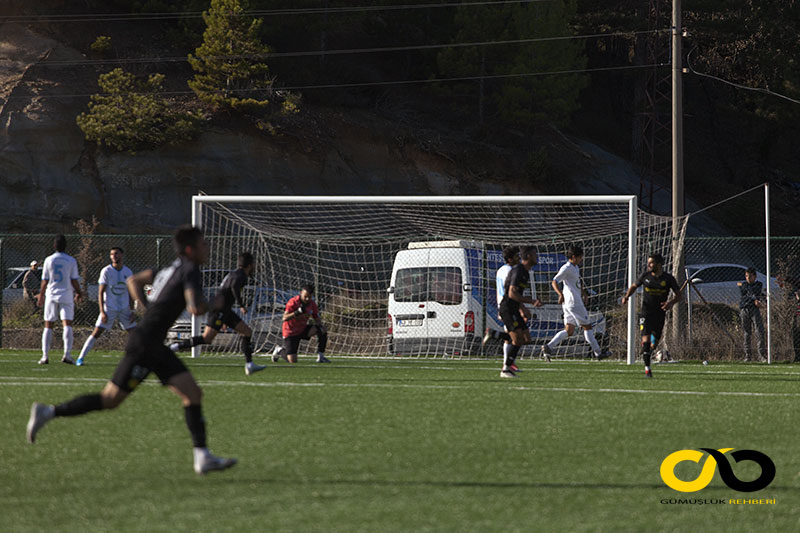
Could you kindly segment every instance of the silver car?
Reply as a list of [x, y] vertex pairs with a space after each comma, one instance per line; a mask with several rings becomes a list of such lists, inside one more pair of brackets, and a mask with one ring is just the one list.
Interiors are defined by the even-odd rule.
[[[738, 307], [741, 295], [738, 283], [745, 280], [746, 266], [738, 264], [715, 263], [699, 264], [686, 265], [686, 277], [695, 288], [687, 298], [694, 303], [700, 303], [704, 300], [709, 303], [728, 305], [732, 307]], [[773, 298], [777, 297], [781, 290], [776, 277], [770, 277], [770, 291]], [[766, 276], [760, 272], [756, 272], [756, 280], [761, 282], [765, 292], [767, 287]], [[702, 300], [698, 294], [702, 295]]]
[[[22, 283], [26, 272], [31, 269], [28, 267], [12, 267], [8, 269], [7, 279], [10, 280], [4, 288], [2, 296], [4, 305], [9, 305], [15, 302], [23, 299], [23, 287]], [[41, 270], [39, 270], [39, 279], [41, 279]]]

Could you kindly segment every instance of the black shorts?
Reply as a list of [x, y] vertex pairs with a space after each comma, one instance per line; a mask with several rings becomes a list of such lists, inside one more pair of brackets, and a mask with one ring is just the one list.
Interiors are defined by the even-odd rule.
[[219, 331], [222, 329], [223, 324], [232, 329], [234, 329], [243, 320], [229, 308], [221, 310], [209, 312], [207, 319], [207, 326]]
[[514, 308], [511, 306], [501, 305], [499, 311], [500, 316], [507, 331], [510, 332], [522, 329], [527, 330], [528, 328], [527, 324], [519, 312], [519, 308]]
[[131, 392], [153, 371], [164, 386], [173, 376], [188, 371], [185, 365], [168, 347], [156, 342], [148, 342], [136, 329], [129, 334], [124, 356], [117, 366], [112, 377], [111, 381], [123, 390]]
[[653, 335], [658, 341], [661, 337], [665, 320], [666, 313], [662, 311], [660, 312], [653, 312], [640, 316], [639, 320], [641, 337]]
[[317, 326], [307, 326], [302, 333], [298, 335], [286, 337], [284, 339], [284, 349], [286, 350], [286, 354], [292, 355], [297, 354], [301, 340], [307, 340], [311, 338], [311, 335], [309, 335], [311, 328], [315, 327]]

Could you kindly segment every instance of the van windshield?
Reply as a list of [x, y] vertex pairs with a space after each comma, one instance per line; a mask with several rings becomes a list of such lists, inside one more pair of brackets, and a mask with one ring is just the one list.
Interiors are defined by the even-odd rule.
[[462, 273], [459, 267], [417, 267], [398, 270], [395, 282], [395, 289], [394, 296], [396, 302], [418, 302], [433, 301], [445, 305], [456, 305], [461, 303], [463, 298], [462, 281]]

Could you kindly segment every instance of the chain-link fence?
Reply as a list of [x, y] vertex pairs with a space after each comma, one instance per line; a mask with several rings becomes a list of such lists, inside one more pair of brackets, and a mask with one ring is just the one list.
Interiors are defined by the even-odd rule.
[[[682, 337], [671, 339], [663, 346], [672, 352], [673, 357], [741, 360], [745, 357], [744, 334], [739, 314], [740, 292], [737, 282], [744, 281], [744, 269], [751, 266], [758, 271], [757, 279], [767, 288], [765, 238], [725, 237], [687, 237], [685, 244], [685, 257], [690, 283], [683, 291], [688, 302], [687, 323]], [[53, 252], [53, 235], [0, 235], [0, 281], [2, 285], [2, 311], [0, 325], [0, 348], [37, 349], [41, 344], [42, 311], [23, 296], [22, 279], [32, 260], [42, 261]], [[113, 235], [67, 235], [67, 252], [77, 258], [83, 287], [90, 297], [75, 309], [75, 346], [80, 346], [92, 329], [98, 314], [96, 285], [100, 270], [109, 263], [110, 247], [122, 247], [125, 252], [124, 261], [134, 272], [147, 268], [164, 266], [172, 260], [174, 254], [169, 236]], [[800, 238], [772, 237], [771, 242], [771, 338], [773, 361], [785, 361], [795, 359], [800, 338], [795, 291], [800, 289]], [[95, 349], [120, 349], [124, 346], [125, 334], [117, 330], [100, 337]], [[758, 359], [758, 327], [752, 326], [752, 358]], [[761, 307], [761, 318], [766, 328], [766, 309]]]
[[[674, 348], [685, 357], [730, 360], [742, 360], [749, 356], [754, 362], [766, 354], [766, 333], [767, 321], [766, 294], [768, 284], [771, 295], [771, 343], [773, 361], [795, 360], [797, 340], [799, 341], [796, 292], [800, 287], [800, 237], [773, 237], [770, 241], [770, 280], [766, 275], [766, 243], [763, 237], [697, 237], [686, 239], [685, 248], [686, 277], [689, 282], [684, 290], [688, 313], [685, 334], [682, 339], [673, 340]], [[742, 294], [739, 284], [745, 281], [746, 268], [756, 268], [756, 281], [761, 283], [764, 292], [757, 308], [745, 304], [750, 311], [741, 314]], [[747, 349], [744, 344], [746, 330], [750, 337]], [[764, 337], [760, 335], [759, 320], [764, 328]]]
[[[22, 283], [32, 261], [38, 261], [39, 267], [33, 274], [39, 285], [41, 278], [41, 268], [46, 257], [54, 252], [54, 235], [11, 234], [0, 236], [0, 281], [2, 285], [2, 312], [0, 316], [0, 348], [32, 349], [41, 347], [42, 311], [26, 293]], [[97, 284], [100, 270], [110, 263], [109, 253], [112, 246], [124, 249], [124, 263], [135, 272], [147, 268], [159, 267], [168, 263], [174, 257], [171, 236], [164, 236], [75, 234], [67, 236], [67, 253], [75, 257], [79, 265], [80, 281], [84, 293], [89, 296], [76, 306], [74, 322], [75, 346], [80, 346], [92, 330], [99, 312], [97, 301]], [[120, 329], [104, 335], [98, 340], [97, 348], [118, 349], [123, 348], [125, 336]]]

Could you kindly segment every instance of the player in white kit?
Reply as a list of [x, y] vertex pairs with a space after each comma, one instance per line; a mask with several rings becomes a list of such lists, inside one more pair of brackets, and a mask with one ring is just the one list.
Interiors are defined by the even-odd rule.
[[75, 362], [77, 366], [83, 366], [86, 354], [93, 348], [96, 341], [102, 334], [104, 330], [112, 328], [115, 322], [119, 322], [120, 326], [127, 331], [136, 327], [132, 311], [132, 303], [127, 286], [127, 279], [133, 275], [131, 269], [123, 264], [124, 249], [115, 247], [110, 250], [111, 264], [103, 268], [99, 276], [98, 303], [100, 312], [93, 331], [86, 341], [78, 358]]
[[[602, 351], [594, 335], [593, 327], [584, 303], [585, 291], [582, 286], [579, 267], [583, 261], [583, 250], [578, 246], [572, 245], [567, 252], [568, 261], [560, 269], [550, 284], [559, 296], [559, 302], [562, 306], [564, 317], [565, 328], [556, 334], [550, 342], [542, 346], [542, 355], [548, 358], [552, 353], [552, 349], [559, 345], [562, 341], [573, 334], [577, 325], [583, 330], [584, 337], [591, 347], [595, 358], [600, 359], [607, 357], [607, 353]], [[559, 287], [559, 283], [563, 283], [563, 292]]]
[[61, 361], [68, 364], [74, 364], [70, 354], [73, 341], [72, 323], [74, 316], [74, 300], [78, 301], [82, 300], [82, 295], [79, 282], [78, 267], [76, 260], [71, 256], [65, 253], [66, 245], [66, 238], [60, 234], [54, 238], [54, 247], [56, 252], [45, 259], [42, 274], [41, 288], [37, 300], [37, 305], [44, 308], [44, 327], [42, 339], [42, 357], [38, 362], [42, 364], [49, 364], [49, 352], [52, 342], [54, 323], [60, 319], [63, 325], [63, 355]]

